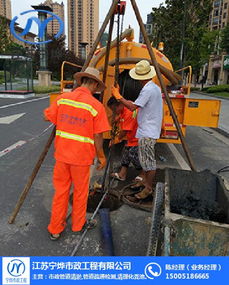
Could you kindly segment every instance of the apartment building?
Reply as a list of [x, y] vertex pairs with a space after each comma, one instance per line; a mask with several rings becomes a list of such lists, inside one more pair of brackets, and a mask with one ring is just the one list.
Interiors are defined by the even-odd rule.
[[11, 0], [0, 0], [0, 16], [2, 16], [6, 18], [11, 20], [12, 19], [11, 4]]
[[[60, 4], [51, 0], [46, 0], [45, 2], [40, 5], [48, 6], [52, 9], [54, 14], [55, 14], [61, 18], [63, 22], [65, 21], [64, 10], [64, 6], [63, 2]], [[56, 35], [58, 33], [60, 26], [59, 28], [59, 23], [55, 18], [54, 20], [50, 22], [47, 26], [47, 34], [51, 36]]]
[[88, 54], [98, 33], [99, 27], [99, 0], [68, 0], [68, 48], [76, 54], [76, 56], [83, 56], [84, 52]]
[[[216, 42], [214, 54], [211, 55], [209, 60], [208, 67], [206, 70], [207, 84], [229, 84], [229, 72], [228, 65], [224, 63], [229, 59], [229, 55], [219, 50], [220, 35]], [[219, 30], [219, 31], [229, 24], [229, 0], [213, 0], [213, 8], [211, 13], [209, 17], [209, 28], [212, 32], [212, 30]]]

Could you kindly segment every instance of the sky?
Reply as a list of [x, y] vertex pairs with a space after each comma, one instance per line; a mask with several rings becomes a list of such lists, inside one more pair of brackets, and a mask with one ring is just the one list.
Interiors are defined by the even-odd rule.
[[[130, 0], [126, 0], [127, 4], [126, 11], [124, 18], [124, 26], [123, 31], [130, 25], [135, 31], [135, 40], [138, 41], [139, 37], [139, 28], [137, 22]], [[35, 5], [39, 4], [45, 1], [39, 0], [11, 0], [12, 10], [12, 18], [15, 16], [19, 16], [21, 12], [32, 9], [30, 5]], [[164, 1], [160, 0], [136, 0], [137, 4], [143, 20], [143, 22], [146, 22], [147, 16], [151, 11], [153, 7], [157, 7]], [[99, 0], [100, 26], [101, 26], [106, 15], [109, 10], [112, 0]], [[65, 22], [67, 18], [67, 0], [63, 0], [63, 3], [65, 4]], [[18, 21], [22, 28], [24, 27], [26, 21]], [[31, 30], [31, 31], [36, 33], [36, 28], [34, 23]], [[53, 0], [55, 2], [61, 3], [62, 0]], [[67, 32], [67, 21], [65, 25]], [[108, 32], [108, 26], [107, 29]]]

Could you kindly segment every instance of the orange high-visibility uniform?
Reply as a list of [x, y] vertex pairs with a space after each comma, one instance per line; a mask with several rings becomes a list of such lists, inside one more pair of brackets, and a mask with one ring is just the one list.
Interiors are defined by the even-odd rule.
[[94, 144], [94, 134], [101, 133], [110, 130], [104, 106], [98, 100], [94, 98], [89, 90], [84, 87], [79, 87], [74, 91], [58, 96], [56, 101], [48, 108], [44, 112], [46, 118], [56, 125], [55, 154], [56, 163], [54, 168], [53, 181], [55, 192], [53, 200], [51, 219], [48, 228], [49, 232], [53, 234], [57, 234], [63, 231], [66, 223], [66, 218], [70, 189], [72, 182], [74, 186], [73, 193], [72, 228], [73, 232], [81, 230], [86, 220], [86, 210], [88, 193], [90, 166], [92, 164], [96, 154]]

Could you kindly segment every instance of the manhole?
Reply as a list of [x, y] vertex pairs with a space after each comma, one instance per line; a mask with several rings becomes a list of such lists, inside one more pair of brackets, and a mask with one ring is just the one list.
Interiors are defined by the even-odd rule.
[[[107, 208], [111, 210], [109, 211], [114, 211], [121, 207], [122, 203], [118, 198], [110, 194], [108, 194], [105, 198], [100, 208]], [[91, 212], [90, 213], [94, 212], [97, 207], [103, 196], [103, 193], [96, 192], [96, 193], [88, 198], [87, 212]]]

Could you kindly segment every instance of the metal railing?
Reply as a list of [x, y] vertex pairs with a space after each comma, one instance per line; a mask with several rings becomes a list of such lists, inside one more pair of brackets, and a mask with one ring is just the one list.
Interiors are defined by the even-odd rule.
[[188, 88], [187, 90], [187, 94], [190, 95], [191, 88], [192, 72], [192, 67], [190, 66], [186, 66], [188, 67], [185, 67], [175, 71], [177, 73], [182, 72], [182, 86], [183, 84], [184, 76], [184, 72], [185, 70], [189, 70], [188, 74], [186, 78], [188, 78], [188, 82], [187, 83], [185, 79], [185, 84]]

